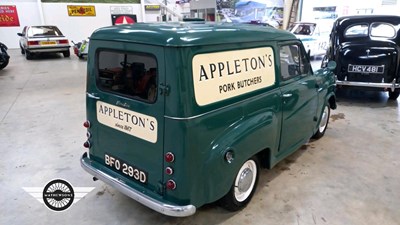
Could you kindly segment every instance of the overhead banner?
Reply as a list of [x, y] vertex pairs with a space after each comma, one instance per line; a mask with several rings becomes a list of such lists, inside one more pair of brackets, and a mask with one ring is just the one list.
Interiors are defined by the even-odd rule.
[[112, 25], [116, 25], [131, 24], [137, 23], [137, 19], [136, 15], [130, 14], [120, 14], [116, 15], [111, 15], [112, 23]]
[[223, 0], [217, 0], [217, 15], [216, 21], [222, 21], [238, 23], [254, 23], [259, 24], [270, 25], [277, 28], [281, 27], [283, 22], [283, 18], [284, 0]]
[[0, 5], [0, 27], [12, 27], [14, 26], [19, 27], [20, 25], [18, 16], [17, 9], [15, 5]]
[[67, 5], [68, 13], [69, 16], [96, 16], [95, 7], [96, 6], [87, 5], [83, 6], [75, 5]]

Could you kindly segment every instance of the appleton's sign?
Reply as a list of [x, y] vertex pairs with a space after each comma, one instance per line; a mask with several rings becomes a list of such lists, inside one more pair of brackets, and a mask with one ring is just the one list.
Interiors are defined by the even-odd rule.
[[102, 124], [112, 128], [147, 141], [153, 143], [157, 143], [157, 134], [158, 124], [156, 118], [147, 115], [132, 111], [128, 110], [124, 108], [109, 104], [105, 103], [106, 102], [97, 101], [96, 105], [97, 113], [97, 120]]
[[16, 26], [20, 26], [19, 21], [16, 5], [0, 5], [0, 27], [7, 27]]
[[96, 16], [95, 7], [96, 6], [87, 6], [71, 5], [67, 5], [68, 13], [69, 16]]
[[192, 59], [193, 78], [196, 102], [201, 106], [209, 104], [250, 92], [273, 85], [275, 81], [274, 55], [271, 47], [263, 47], [251, 49], [230, 51], [202, 54], [197, 55]]

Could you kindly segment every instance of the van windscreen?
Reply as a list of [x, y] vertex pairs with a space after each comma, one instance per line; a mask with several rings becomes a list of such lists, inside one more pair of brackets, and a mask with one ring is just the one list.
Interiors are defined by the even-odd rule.
[[97, 84], [101, 90], [147, 102], [151, 103], [155, 102], [157, 94], [157, 63], [156, 58], [152, 55], [144, 53], [134, 53], [118, 52], [106, 50], [101, 50], [98, 55], [98, 63]]

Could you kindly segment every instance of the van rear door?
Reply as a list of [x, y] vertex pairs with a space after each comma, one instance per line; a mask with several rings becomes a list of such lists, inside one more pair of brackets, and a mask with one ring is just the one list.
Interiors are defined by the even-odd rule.
[[117, 178], [122, 176], [131, 180], [135, 187], [144, 193], [148, 191], [162, 193], [160, 186], [163, 178], [163, 166], [164, 96], [158, 94], [158, 84], [165, 82], [164, 50], [162, 47], [106, 41], [90, 40], [90, 55], [96, 57], [88, 60], [87, 111], [87, 118], [90, 122], [90, 137], [91, 143], [90, 158], [102, 164], [104, 170], [112, 170]]

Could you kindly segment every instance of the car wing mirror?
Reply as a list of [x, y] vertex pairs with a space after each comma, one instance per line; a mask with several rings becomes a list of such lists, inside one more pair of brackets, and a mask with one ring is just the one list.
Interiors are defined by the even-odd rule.
[[307, 56], [309, 60], [310, 58], [311, 53], [310, 49], [307, 51]]
[[329, 61], [327, 64], [327, 68], [332, 71], [335, 70], [337, 65], [335, 61]]
[[24, 35], [21, 33], [17, 33], [17, 35], [22, 37]]

